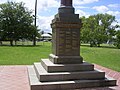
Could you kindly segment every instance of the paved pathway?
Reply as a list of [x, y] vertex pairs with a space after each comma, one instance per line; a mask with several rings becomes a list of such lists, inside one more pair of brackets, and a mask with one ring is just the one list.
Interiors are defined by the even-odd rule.
[[[15, 65], [17, 66], [0, 66], [0, 90], [30, 90], [28, 77], [27, 66], [21, 66]], [[102, 67], [98, 65], [95, 65], [95, 68], [99, 69], [106, 72], [106, 76], [107, 75], [114, 78], [115, 79], [117, 79], [117, 84], [118, 86], [110, 88], [100, 88], [84, 89], [79, 89], [82, 90], [120, 90], [120, 72], [113, 71], [113, 70]]]
[[29, 83], [28, 79], [27, 66], [0, 66], [0, 90], [30, 90]]

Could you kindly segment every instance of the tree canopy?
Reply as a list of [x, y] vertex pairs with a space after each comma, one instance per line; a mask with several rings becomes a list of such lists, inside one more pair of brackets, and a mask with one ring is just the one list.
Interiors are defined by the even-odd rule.
[[22, 2], [18, 3], [14, 2], [6, 2], [8, 3], [0, 4], [0, 39], [3, 40], [9, 40], [11, 43], [12, 46], [14, 44], [11, 42], [21, 39], [33, 40], [34, 33], [35, 34], [37, 34], [34, 36], [38, 35], [38, 31], [36, 26], [33, 25], [33, 22], [34, 18], [32, 14], [32, 11], [28, 10], [29, 9], [24, 6], [25, 4]]
[[105, 43], [108, 41], [112, 42], [113, 41], [113, 37], [114, 37], [116, 32], [115, 29], [116, 27], [117, 29], [116, 25], [114, 26], [111, 24], [116, 21], [115, 18], [116, 17], [108, 14], [98, 14], [96, 15], [92, 15], [87, 18], [83, 17], [81, 18], [82, 20], [83, 26], [81, 30], [81, 40], [84, 42], [90, 43], [90, 46], [98, 46], [99, 48], [100, 44]]

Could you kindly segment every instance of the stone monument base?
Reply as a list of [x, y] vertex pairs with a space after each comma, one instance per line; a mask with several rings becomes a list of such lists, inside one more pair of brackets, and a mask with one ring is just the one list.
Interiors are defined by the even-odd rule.
[[105, 72], [104, 72], [94, 69], [94, 65], [83, 61], [83, 59], [80, 55], [80, 31], [82, 24], [81, 20], [79, 19], [79, 15], [77, 14], [75, 14], [75, 10], [72, 6], [72, 0], [61, 0], [61, 6], [58, 10], [58, 14], [56, 14], [54, 19], [53, 19], [51, 24], [52, 30], [52, 53], [54, 54], [50, 54], [49, 59], [41, 60], [41, 62], [36, 63], [35, 62], [33, 66], [28, 67], [29, 76], [30, 82], [31, 90], [62, 90], [75, 89], [99, 87], [115, 86], [116, 84], [116, 80], [105, 77]]
[[80, 56], [57, 56], [53, 54], [51, 54], [50, 53], [49, 58], [54, 64], [69, 64], [82, 63], [83, 62], [83, 58]]
[[105, 72], [104, 72], [94, 69], [94, 65], [86, 62], [81, 63], [65, 64], [54, 64], [51, 60], [47, 59], [42, 59], [41, 62], [36, 63], [35, 62], [33, 66], [29, 66], [28, 68], [29, 78], [30, 82], [31, 90], [61, 90], [76, 89], [96, 87], [100, 87], [115, 86], [116, 84], [116, 80], [106, 77], [105, 76]]

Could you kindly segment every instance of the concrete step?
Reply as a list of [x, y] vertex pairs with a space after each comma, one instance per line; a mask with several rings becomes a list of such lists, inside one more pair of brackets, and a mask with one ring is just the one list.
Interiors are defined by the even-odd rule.
[[45, 69], [47, 72], [69, 72], [73, 71], [71, 72], [82, 71], [90, 71], [94, 70], [94, 65], [92, 64], [90, 64], [86, 62], [84, 62], [80, 64], [56, 64], [52, 63], [49, 59], [42, 59], [41, 61], [42, 65]]
[[111, 86], [115, 86], [116, 84], [116, 80], [115, 80], [111, 78], [100, 80], [81, 80], [67, 81], [60, 81], [56, 82], [58, 81], [54, 82], [40, 82], [36, 75], [35, 70], [33, 66], [28, 66], [28, 73], [30, 82], [31, 90], [66, 90], [70, 89], [71, 90], [76, 89], [89, 88], [93, 87], [91, 88], [96, 87], [102, 87], [106, 86], [104, 87]]
[[69, 80], [67, 81], [72, 80], [91, 80], [104, 79], [105, 77], [105, 72], [99, 71], [93, 70], [95, 71], [83, 71], [79, 72], [81, 71], [77, 72], [57, 72], [49, 73], [45, 70], [41, 64], [42, 63], [34, 63], [34, 67], [39, 80], [42, 82], [46, 82], [59, 81], [64, 81]]

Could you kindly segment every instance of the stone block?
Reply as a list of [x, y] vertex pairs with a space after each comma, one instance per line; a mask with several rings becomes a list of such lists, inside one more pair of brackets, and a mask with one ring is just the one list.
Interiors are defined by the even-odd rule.
[[86, 62], [84, 62], [80, 64], [56, 64], [52, 63], [49, 59], [41, 59], [41, 63], [44, 68], [47, 72], [70, 72], [83, 71], [90, 71], [94, 70], [94, 65]]
[[50, 54], [49, 57], [50, 60], [55, 64], [78, 64], [83, 63], [83, 58], [80, 56], [55, 56], [54, 54]]

